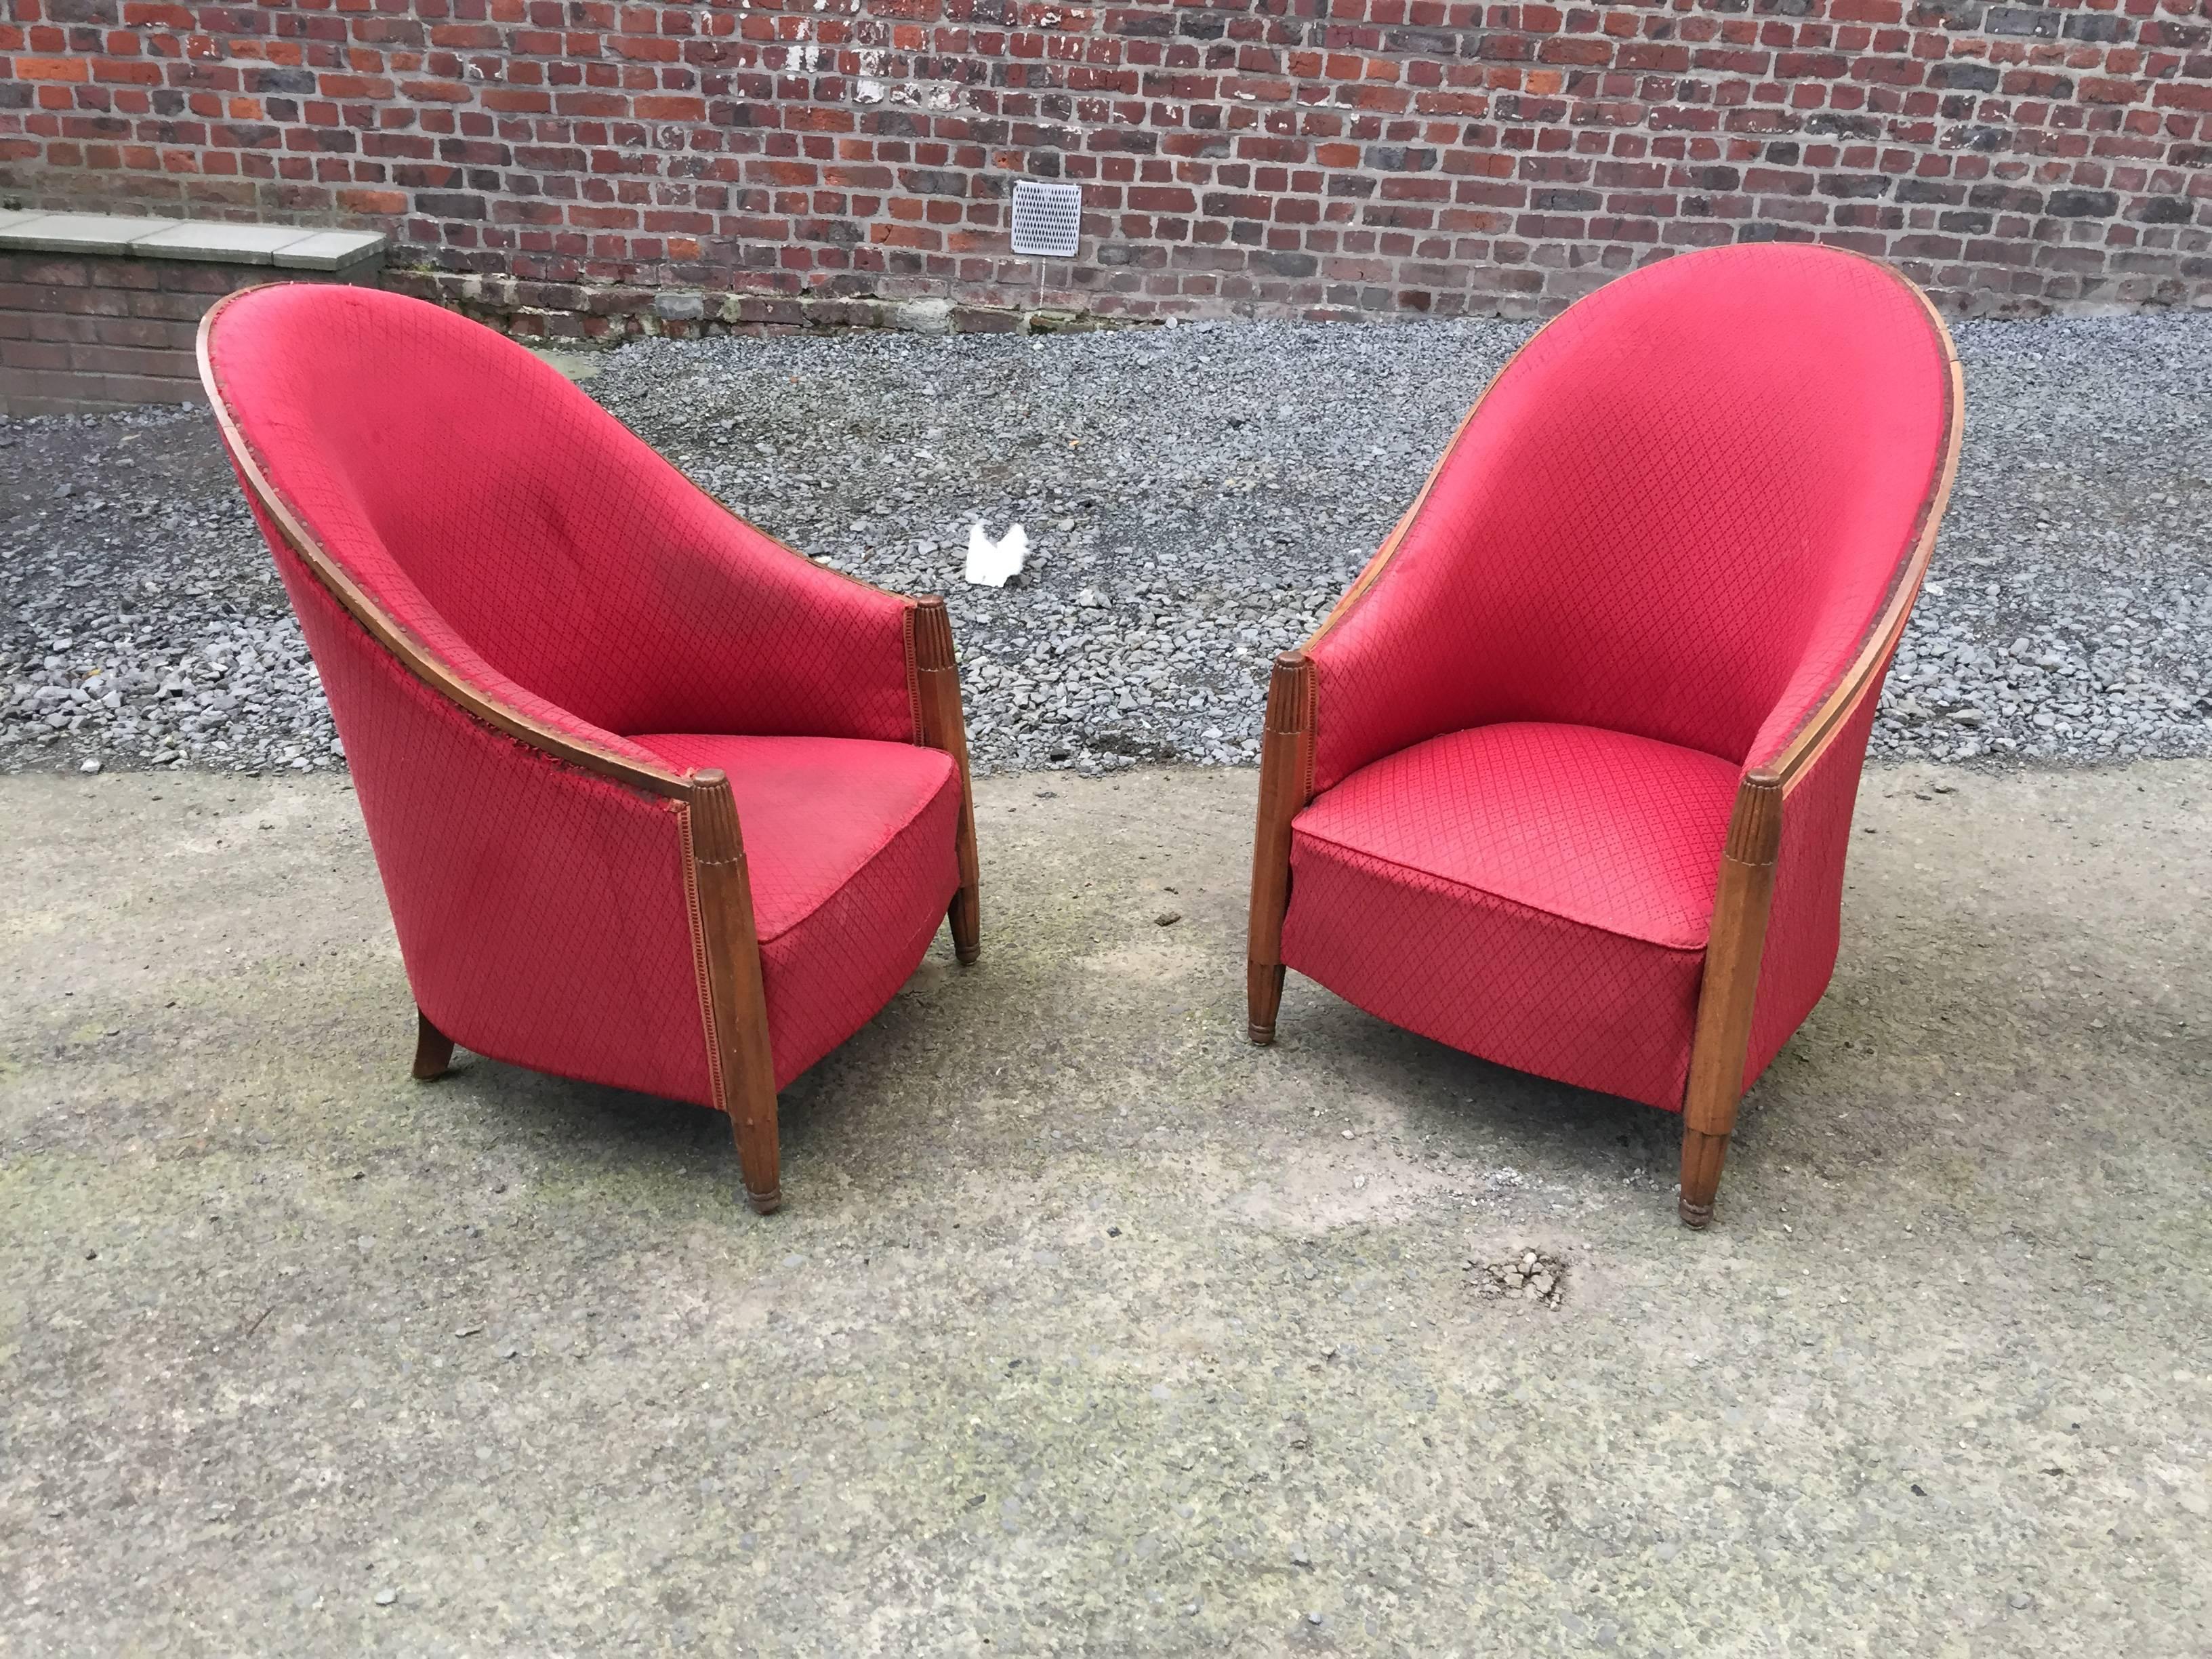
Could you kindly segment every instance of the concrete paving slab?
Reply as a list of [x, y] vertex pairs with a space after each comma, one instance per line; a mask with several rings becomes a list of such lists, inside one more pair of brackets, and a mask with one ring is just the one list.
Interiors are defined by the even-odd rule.
[[272, 265], [278, 252], [300, 243], [315, 233], [301, 226], [195, 221], [182, 222], [132, 242], [131, 251], [136, 256], [242, 264]]
[[381, 232], [325, 230], [315, 232], [276, 250], [275, 262], [280, 268], [331, 270], [348, 269], [381, 255], [389, 240]]
[[86, 254], [124, 254], [139, 240], [177, 226], [180, 222], [168, 218], [52, 212], [0, 229], [0, 248]]
[[[1866, 785], [1835, 985], [1750, 1102], [1711, 1234], [1674, 1223], [1673, 1117], [1509, 1073], [1389, 1029], [1294, 978], [1273, 1051], [1243, 1042], [1241, 939], [1251, 773], [994, 778], [980, 788], [986, 957], [962, 971], [945, 945], [877, 1021], [786, 1093], [786, 1212], [750, 1218], [718, 1116], [474, 1059], [438, 1085], [410, 1083], [411, 1011], [369, 854], [343, 781], [161, 775], [0, 777], [0, 1644], [13, 1652], [924, 1654], [2202, 1654], [2212, 1644], [2212, 763], [2062, 774], [1877, 770]], [[1481, 1294], [1480, 1267], [1534, 1249], [1565, 1264], [1557, 1311]]]

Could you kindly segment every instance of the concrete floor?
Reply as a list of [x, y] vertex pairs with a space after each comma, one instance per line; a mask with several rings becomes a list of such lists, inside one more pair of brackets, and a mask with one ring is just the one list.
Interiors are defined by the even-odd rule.
[[[1393, 1030], [1294, 979], [1274, 1051], [1243, 1043], [1241, 925], [1252, 774], [991, 780], [982, 788], [986, 959], [962, 972], [945, 944], [885, 1014], [785, 1096], [785, 1213], [748, 1215], [720, 1118], [475, 1060], [438, 1085], [410, 1083], [411, 1009], [354, 802], [343, 781], [131, 775], [0, 779], [0, 1652], [43, 1653], [1507, 1654], [2203, 1655], [2212, 1635], [2212, 763], [2169, 763], [2094, 774], [1870, 773], [1835, 987], [1751, 1100], [1711, 1233], [1674, 1220], [1674, 1118], [1509, 1073]], [[1568, 1264], [1559, 1310], [1480, 1297], [1467, 1268], [1532, 1248]]]

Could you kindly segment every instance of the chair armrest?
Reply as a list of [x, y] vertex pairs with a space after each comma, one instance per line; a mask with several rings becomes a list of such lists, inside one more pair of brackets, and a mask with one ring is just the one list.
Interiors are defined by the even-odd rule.
[[[1766, 757], [1745, 768], [1714, 920], [1697, 1050], [1713, 1068], [1705, 1098], [1717, 1098], [1724, 1072], [1737, 1092], [1749, 1088], [1820, 1001], [1839, 951], [1841, 902], [1856, 793], [1886, 674], [1925, 565], [1926, 543], [1903, 573], [1890, 604], [1838, 684], [1802, 718], [1778, 710]], [[1733, 911], [1728, 904], [1733, 860], [1743, 856], [1762, 867], [1759, 878]], [[1747, 811], [1756, 818], [1757, 836], [1738, 847]], [[1736, 971], [1716, 976], [1716, 963], [1734, 961]]]
[[1964, 433], [1965, 373], [1948, 331], [1925, 295], [1913, 289], [1942, 345], [1947, 364], [1947, 428], [1942, 459], [1931, 488], [1922, 500], [1911, 534], [1911, 548], [1899, 566], [1876, 614], [1817, 699], [1803, 697], [1793, 685], [1752, 743], [1745, 769], [1771, 771], [1786, 792], [1795, 789], [1841, 732], [1865, 712], [1868, 720], [1925, 578], [1959, 466]]
[[[1295, 656], [1304, 664], [1301, 717], [1304, 736], [1301, 805], [1320, 787], [1328, 787], [1370, 760], [1436, 732], [1404, 722], [1397, 684], [1375, 675], [1370, 662], [1358, 661], [1342, 627], [1357, 611], [1362, 629], [1391, 627], [1396, 608], [1388, 580], [1395, 559], [1476, 411], [1471, 410], [1418, 495], [1362, 570], [1297, 651], [1278, 658], [1278, 668]], [[1322, 757], [1318, 739], [1324, 690], [1331, 741], [1327, 758]], [[1273, 688], [1268, 726], [1274, 726]]]
[[[1396, 688], [1352, 665], [1342, 627], [1357, 611], [1364, 625], [1391, 626], [1395, 607], [1388, 581], [1394, 562], [1492, 394], [1521, 357], [1553, 326], [1553, 319], [1514, 353], [1461, 419], [1415, 496], [1366, 564], [1298, 651], [1307, 661], [1305, 797], [1335, 782], [1361, 764], [1437, 732], [1394, 717]], [[1323, 690], [1327, 691], [1329, 753], [1323, 757], [1317, 739]]]
[[[1773, 868], [1759, 903], [1759, 951], [1756, 976], [1720, 994], [1741, 1003], [1741, 1087], [1749, 1088], [1824, 994], [1839, 950], [1841, 898], [1857, 789], [1886, 677], [1927, 572], [1958, 466], [1963, 435], [1964, 372], [1937, 318], [1935, 323], [1948, 358], [1948, 421], [1943, 459], [1913, 528], [1912, 543], [1870, 625], [1843, 657], [1843, 666], [1820, 696], [1810, 700], [1788, 690], [1754, 741], [1743, 771], [1746, 799], [1757, 787], [1776, 791], [1778, 809], [1766, 855]], [[1800, 685], [1829, 678], [1815, 656], [1799, 677]], [[1716, 946], [1723, 919], [1716, 915]]]
[[[219, 401], [213, 405], [220, 432], [248, 506], [273, 556], [303, 627], [314, 605], [309, 595], [317, 590], [368, 635], [414, 678], [470, 715], [545, 755], [653, 796], [683, 799], [690, 787], [684, 777], [648, 750], [524, 689], [488, 663], [424, 605], [409, 583], [400, 585], [415, 608], [403, 621], [368, 592], [348, 569], [328, 552], [271, 483], [228, 408]], [[208, 328], [204, 322], [201, 337], [204, 356]]]
[[921, 740], [923, 719], [914, 601], [817, 563], [739, 518], [640, 444], [640, 466], [666, 469], [656, 524], [639, 534], [636, 557], [656, 573], [650, 590], [633, 592], [629, 614], [608, 621], [609, 649], [620, 649], [625, 636], [647, 643], [654, 666], [611, 725], [625, 731], [741, 731], [756, 734], [860, 738], [910, 743]]

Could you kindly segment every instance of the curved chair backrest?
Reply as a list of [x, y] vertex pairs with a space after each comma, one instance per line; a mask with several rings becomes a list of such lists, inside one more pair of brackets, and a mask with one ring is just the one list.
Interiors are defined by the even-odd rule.
[[[302, 287], [253, 290], [218, 303], [202, 325], [202, 369], [225, 440], [310, 647], [343, 741], [416, 999], [424, 1016], [481, 1052], [556, 1073], [702, 1103], [714, 1099], [714, 1067], [702, 999], [683, 779], [650, 753], [507, 680], [448, 621], [430, 594], [466, 617], [496, 661], [534, 672], [515, 637], [457, 598], [466, 574], [439, 555], [452, 536], [434, 525], [415, 535], [419, 496], [449, 498], [495, 548], [522, 547], [473, 496], [494, 483], [505, 428], [532, 430], [539, 398], [565, 404], [574, 392], [516, 347], [485, 353], [478, 328], [415, 302], [351, 289]], [[479, 397], [483, 384], [507, 388], [506, 402]], [[423, 365], [407, 361], [407, 340], [430, 354]]]
[[1545, 327], [1508, 365], [1468, 417], [1413, 512], [1311, 651], [1321, 680], [1389, 684], [1389, 696], [1362, 698], [1372, 715], [1316, 732], [1316, 784], [1325, 788], [1367, 760], [1440, 732], [1512, 720], [1577, 723], [1655, 738], [1750, 765], [1771, 756], [1850, 663], [1904, 575], [1942, 477], [1953, 417], [1950, 345], [1918, 290], [1884, 266], [1832, 250], [1769, 244], [1675, 257], [1617, 280]]
[[204, 351], [222, 410], [274, 495], [377, 609], [466, 682], [552, 726], [642, 763], [610, 734], [701, 730], [778, 732], [778, 709], [801, 707], [851, 726], [822, 734], [912, 738], [910, 690], [895, 677], [863, 687], [836, 652], [799, 665], [769, 644], [796, 631], [812, 592], [830, 609], [850, 595], [846, 579], [818, 568], [752, 586], [742, 580], [746, 567], [793, 556], [716, 504], [554, 368], [496, 332], [425, 302], [351, 286], [289, 284], [240, 295], [210, 314]]

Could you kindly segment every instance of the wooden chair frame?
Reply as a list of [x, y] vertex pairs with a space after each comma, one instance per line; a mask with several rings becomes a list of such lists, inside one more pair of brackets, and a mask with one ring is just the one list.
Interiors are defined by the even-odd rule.
[[[741, 829], [726, 774], [713, 769], [684, 773], [613, 753], [542, 723], [462, 679], [352, 580], [276, 490], [227, 402], [211, 363], [210, 342], [216, 319], [250, 289], [222, 298], [204, 316], [197, 337], [198, 365], [216, 421], [248, 490], [295, 556], [349, 616], [422, 684], [470, 715], [554, 760], [669, 803], [685, 845], [687, 898], [696, 927], [714, 1103], [730, 1119], [749, 1205], [763, 1215], [781, 1206], [777, 1103], [759, 951]], [[951, 623], [942, 598], [890, 594], [905, 606], [905, 662], [921, 743], [952, 757], [962, 791], [955, 846], [960, 884], [947, 913], [957, 961], [969, 965], [980, 955], [980, 886], [970, 770]], [[414, 1078], [429, 1081], [447, 1071], [454, 1044], [418, 1010]]]
[[[1879, 689], [1926, 574], [1957, 467], [1964, 429], [1964, 378], [1954, 343], [1939, 313], [1915, 283], [1885, 263], [1873, 260], [1917, 298], [1941, 345], [1946, 364], [1946, 438], [1942, 467], [1916, 518], [1911, 548], [1850, 664], [1771, 762], [1742, 778], [1726, 835], [1693, 1032], [1685, 1102], [1679, 1212], [1684, 1224], [1700, 1230], [1710, 1224], [1740, 1101], [1784, 814], [1790, 797], [1828, 746]], [[1309, 651], [1377, 583], [1488, 395], [1513, 366], [1510, 359], [1462, 422], [1419, 495], [1372, 560], [1303, 646], [1277, 657], [1271, 678], [1263, 738], [1248, 937], [1248, 1030], [1254, 1044], [1272, 1043], [1284, 980], [1280, 939], [1290, 897], [1291, 821], [1313, 798], [1318, 685]]]

